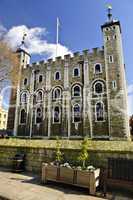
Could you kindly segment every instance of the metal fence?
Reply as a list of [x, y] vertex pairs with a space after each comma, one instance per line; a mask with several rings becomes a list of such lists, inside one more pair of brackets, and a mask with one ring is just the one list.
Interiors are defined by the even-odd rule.
[[119, 158], [108, 158], [108, 178], [115, 179], [123, 180], [128, 181], [133, 181], [133, 160], [129, 159]]

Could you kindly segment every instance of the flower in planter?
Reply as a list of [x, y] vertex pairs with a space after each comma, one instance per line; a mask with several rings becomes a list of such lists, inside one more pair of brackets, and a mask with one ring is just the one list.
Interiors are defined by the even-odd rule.
[[83, 167], [79, 166], [75, 169], [80, 170], [82, 170], [82, 168]]
[[71, 168], [70, 164], [68, 163], [64, 163], [62, 166], [64, 167]]
[[96, 169], [92, 166], [89, 166], [85, 169], [88, 171], [94, 171]]

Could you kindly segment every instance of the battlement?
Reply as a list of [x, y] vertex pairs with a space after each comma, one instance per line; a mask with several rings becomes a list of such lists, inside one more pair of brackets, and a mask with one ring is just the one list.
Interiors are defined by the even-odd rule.
[[32, 63], [31, 65], [27, 65], [27, 67], [34, 67], [40, 65], [50, 65], [55, 63], [59, 63], [68, 61], [78, 59], [78, 58], [81, 59], [81, 58], [84, 59], [87, 57], [91, 56], [95, 55], [94, 56], [99, 54], [103, 54], [104, 50], [104, 47], [100, 48], [96, 47], [96, 48], [89, 49], [85, 49], [81, 52], [75, 52], [72, 54], [68, 54], [64, 55], [64, 57], [59, 56], [54, 58], [55, 59], [51, 58], [50, 58], [47, 60], [46, 61], [44, 60], [37, 62]]

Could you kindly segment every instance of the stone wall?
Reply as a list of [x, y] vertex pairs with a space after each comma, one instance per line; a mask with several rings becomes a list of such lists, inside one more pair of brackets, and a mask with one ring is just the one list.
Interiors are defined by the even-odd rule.
[[[41, 173], [41, 166], [42, 162], [50, 162], [54, 160], [56, 141], [50, 140], [31, 140], [7, 139], [4, 139], [0, 140], [0, 166], [2, 167], [6, 167], [11, 168], [12, 164], [12, 159], [16, 153], [25, 153], [26, 155], [26, 170], [31, 172]], [[133, 143], [131, 142], [120, 141], [116, 142], [112, 141], [89, 141], [88, 144], [88, 150], [89, 156], [88, 163], [97, 167], [107, 167], [107, 158], [110, 157], [117, 157], [128, 158], [133, 159]], [[62, 147], [62, 151], [64, 155], [65, 162], [69, 161], [71, 163], [75, 163], [75, 159], [78, 155], [80, 148], [81, 141], [75, 141], [63, 140], [61, 141]]]

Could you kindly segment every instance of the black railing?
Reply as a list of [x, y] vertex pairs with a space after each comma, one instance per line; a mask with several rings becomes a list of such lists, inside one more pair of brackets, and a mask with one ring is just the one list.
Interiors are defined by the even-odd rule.
[[108, 158], [108, 178], [115, 179], [123, 180], [128, 181], [133, 181], [133, 160], [129, 159], [119, 158]]

